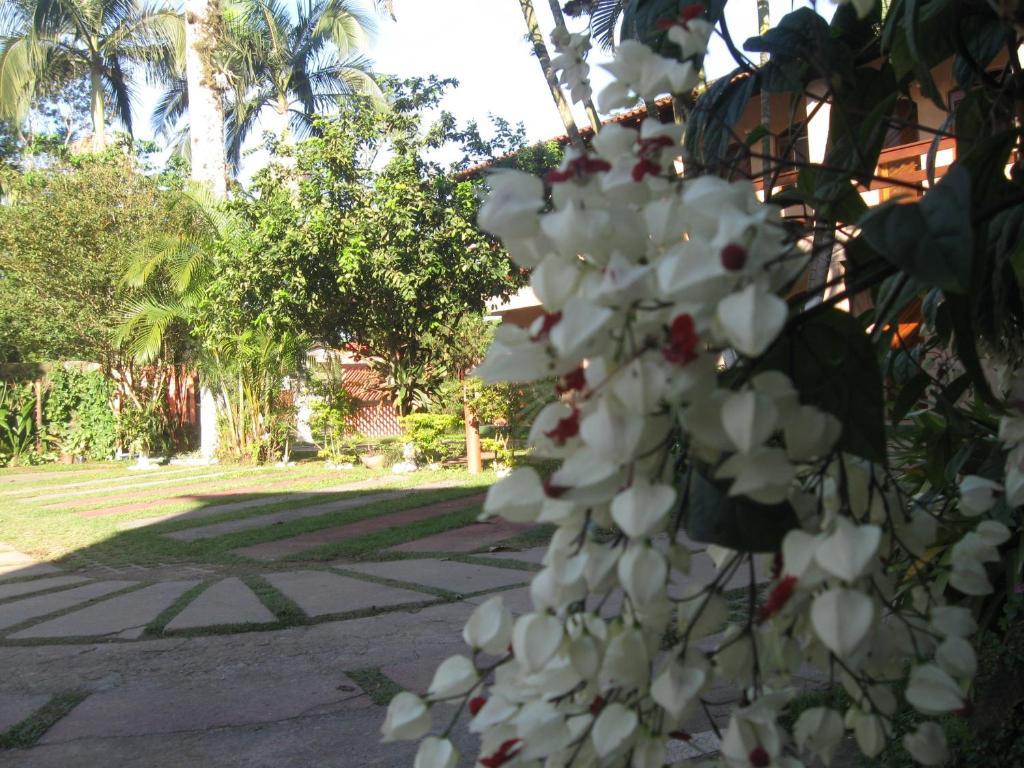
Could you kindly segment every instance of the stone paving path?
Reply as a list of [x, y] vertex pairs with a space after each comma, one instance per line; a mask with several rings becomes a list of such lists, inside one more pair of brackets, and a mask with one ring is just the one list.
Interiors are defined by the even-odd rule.
[[[30, 750], [0, 750], [0, 768], [64, 768], [68, 765], [109, 765], [121, 768], [180, 768], [187, 765], [233, 768], [394, 768], [412, 764], [414, 745], [378, 743], [383, 711], [355, 681], [365, 670], [413, 690], [425, 690], [439, 661], [465, 651], [460, 629], [473, 609], [499, 592], [516, 615], [533, 609], [523, 563], [540, 566], [545, 548], [486, 552], [529, 527], [501, 522], [476, 523], [399, 545], [393, 555], [419, 553], [414, 559], [299, 565], [276, 562], [313, 548], [480, 505], [483, 494], [472, 495], [382, 515], [237, 550], [252, 561], [233, 574], [211, 564], [159, 564], [95, 568], [74, 575], [0, 544], [0, 733], [40, 715], [49, 704], [72, 692], [76, 697]], [[386, 489], [358, 498], [310, 503], [324, 488], [292, 508], [180, 531], [189, 541], [362, 506], [401, 495]], [[291, 493], [211, 506], [224, 513], [296, 499]], [[466, 755], [476, 751], [463, 714], [451, 736]], [[712, 725], [703, 714], [688, 725], [697, 743], [715, 747], [704, 732]], [[693, 562], [696, 577], [706, 577], [713, 563], [695, 544]], [[614, 592], [601, 608], [606, 615], [619, 608], [622, 595]], [[436, 555], [475, 552], [469, 563]], [[673, 747], [672, 759], [693, 756], [681, 743]], [[184, 497], [168, 495], [152, 506], [181, 502]], [[438, 722], [456, 711], [442, 706]], [[132, 488], [153, 481], [130, 480]], [[724, 699], [736, 692], [714, 691]], [[99, 494], [100, 484], [85, 486]]]
[[533, 524], [513, 523], [498, 519], [475, 523], [461, 528], [440, 533], [392, 547], [390, 551], [401, 552], [431, 553], [442, 552], [471, 552], [510, 538], [531, 529]]
[[355, 538], [379, 531], [397, 527], [421, 520], [463, 510], [482, 504], [485, 494], [475, 494], [469, 496], [422, 506], [310, 532], [289, 538], [280, 539], [233, 550], [233, 554], [266, 562], [271, 562], [327, 544]]

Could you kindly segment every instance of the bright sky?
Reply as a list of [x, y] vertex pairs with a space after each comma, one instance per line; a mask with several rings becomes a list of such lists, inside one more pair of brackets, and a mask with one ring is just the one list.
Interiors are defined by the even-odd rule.
[[[395, 0], [397, 21], [381, 20], [375, 48], [371, 53], [379, 70], [405, 76], [431, 74], [456, 77], [462, 85], [447, 100], [445, 107], [464, 120], [477, 119], [484, 127], [488, 112], [525, 124], [530, 140], [541, 140], [565, 133], [538, 64], [525, 38], [526, 30], [518, 0]], [[729, 0], [727, 18], [732, 36], [738, 45], [757, 32], [755, 0]], [[715, 37], [708, 62], [708, 76], [715, 78], [735, 67], [722, 42]], [[610, 58], [596, 48], [590, 55], [591, 78], [596, 93], [608, 80], [608, 75], [598, 65]], [[553, 27], [549, 6], [545, 0], [533, 0], [541, 28], [547, 37]], [[775, 21], [802, 4], [789, 0], [771, 0], [770, 9]], [[834, 7], [824, 0], [821, 10], [830, 18]], [[585, 116], [579, 108], [577, 123], [587, 125]]]
[[[523, 121], [530, 141], [538, 141], [565, 133], [540, 68], [525, 39], [526, 31], [518, 0], [395, 0], [396, 22], [381, 17], [375, 41], [369, 53], [378, 72], [407, 76], [435, 75], [459, 79], [460, 87], [451, 92], [443, 105], [461, 121], [477, 120], [486, 133], [488, 113], [494, 113], [513, 122]], [[738, 46], [756, 33], [755, 0], [729, 0], [727, 7], [728, 26]], [[721, 40], [715, 36], [706, 62], [709, 77], [715, 78], [735, 67]], [[610, 79], [599, 65], [610, 57], [595, 47], [590, 56], [592, 82], [596, 93]], [[140, 134], [148, 136], [148, 112], [156, 98], [154, 89], [144, 88], [140, 102]], [[804, 3], [797, 0], [770, 0], [770, 10], [774, 22]], [[547, 0], [534, 0], [540, 26], [546, 38], [553, 27]], [[264, 160], [260, 152], [248, 159], [243, 178]], [[818, 9], [829, 18], [836, 7], [828, 0], [822, 0]], [[266, 124], [254, 130], [249, 145], [258, 143]], [[577, 104], [577, 123], [582, 126], [588, 122]]]

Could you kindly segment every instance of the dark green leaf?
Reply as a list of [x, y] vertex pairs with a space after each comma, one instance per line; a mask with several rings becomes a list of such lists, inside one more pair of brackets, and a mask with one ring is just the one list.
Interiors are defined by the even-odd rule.
[[874, 348], [860, 321], [848, 313], [832, 308], [818, 312], [786, 334], [758, 364], [758, 370], [773, 369], [785, 372], [793, 381], [802, 403], [814, 405], [834, 415], [845, 427], [839, 445], [841, 449], [879, 463], [884, 463], [886, 455], [882, 379]]
[[693, 471], [690, 478], [685, 517], [685, 524], [688, 535], [695, 541], [715, 544], [743, 552], [777, 552], [785, 533], [798, 526], [798, 519], [792, 507], [786, 503], [770, 506], [759, 504], [743, 497], [730, 497], [715, 484], [703, 477], [699, 472]]
[[899, 423], [914, 406], [924, 394], [932, 378], [926, 373], [921, 370], [902, 387], [892, 406], [890, 418], [894, 424]]
[[969, 16], [961, 20], [958, 31], [965, 49], [965, 53], [958, 53], [954, 60], [953, 70], [958, 84], [965, 90], [971, 87], [980, 74], [978, 70], [984, 71], [1007, 43], [1008, 26], [989, 10], [983, 7], [983, 13]]
[[963, 168], [955, 164], [937, 186], [929, 191], [920, 202], [906, 204], [892, 203], [874, 208], [861, 220], [862, 236], [874, 250], [891, 263], [926, 284], [938, 287], [945, 291], [963, 293], [968, 289], [970, 277], [970, 262], [973, 240], [970, 212], [970, 174]]
[[756, 90], [759, 75], [749, 75], [738, 68], [731, 73], [715, 81], [697, 101], [687, 121], [684, 143], [689, 158], [704, 166], [715, 166], [723, 161], [730, 145], [735, 140], [734, 129]]
[[953, 331], [954, 349], [960, 362], [969, 376], [979, 397], [989, 404], [996, 402], [982, 368], [975, 343], [976, 333], [972, 319], [970, 297], [947, 294], [945, 303], [948, 309]]

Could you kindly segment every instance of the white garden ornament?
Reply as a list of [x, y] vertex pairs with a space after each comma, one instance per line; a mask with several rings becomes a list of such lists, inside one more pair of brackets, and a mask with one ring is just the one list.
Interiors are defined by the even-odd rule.
[[[866, 754], [875, 755], [889, 742], [898, 689], [891, 682], [912, 666], [905, 699], [926, 717], [959, 710], [977, 664], [968, 639], [976, 628], [969, 610], [947, 604], [938, 590], [919, 588], [911, 605], [897, 607], [885, 564], [926, 551], [938, 531], [931, 514], [895, 494], [878, 467], [835, 450], [843, 427], [834, 416], [804, 401], [784, 371], [766, 369], [746, 380], [724, 382], [715, 373], [721, 352], [754, 358], [771, 349], [790, 319], [782, 294], [809, 257], [785, 237], [776, 208], [759, 204], [748, 182], [731, 183], [715, 177], [681, 179], [674, 170], [682, 127], [647, 121], [639, 131], [610, 125], [593, 142], [591, 155], [570, 154], [546, 182], [518, 171], [496, 171], [478, 223], [503, 241], [513, 259], [529, 270], [547, 312], [528, 329], [500, 328], [477, 374], [486, 381], [560, 378], [561, 400], [543, 411], [531, 435], [538, 453], [561, 462], [549, 479], [522, 468], [493, 485], [483, 511], [516, 522], [550, 521], [558, 528], [531, 592], [535, 610], [513, 620], [498, 595], [474, 610], [464, 630], [469, 655], [450, 658], [439, 668], [425, 700], [402, 693], [390, 705], [383, 733], [390, 739], [421, 739], [431, 726], [429, 710], [437, 701], [465, 702], [472, 717], [468, 729], [481, 738], [478, 766], [660, 766], [711, 686], [730, 682], [742, 692], [709, 766], [796, 768], [815, 755], [826, 762], [848, 732]], [[802, 525], [786, 534], [766, 594], [742, 621], [731, 620], [721, 586], [737, 574], [755, 573], [754, 555], [719, 548], [717, 576], [707, 585], [674, 586], [673, 573], [687, 574], [689, 552], [658, 537], [677, 535], [679, 511], [687, 502], [686, 464], [696, 464], [733, 499], [796, 508]], [[712, 27], [699, 13], [685, 11], [669, 33], [692, 57], [683, 62], [661, 57], [639, 41], [624, 41], [608, 68], [616, 78], [598, 99], [605, 110], [694, 86]], [[985, 568], [1008, 531], [984, 519], [953, 550], [950, 585], [970, 596], [990, 590]], [[822, 706], [802, 713], [791, 733], [778, 722], [793, 694], [792, 677], [805, 662], [841, 680], [854, 703], [846, 712]], [[589, 95], [583, 36], [559, 41], [557, 64], [575, 99]], [[928, 766], [947, 754], [934, 725], [926, 722], [902, 741], [913, 759]], [[984, 518], [1004, 489], [995, 481], [967, 480], [962, 487], [964, 513]], [[447, 738], [429, 737], [420, 748], [416, 766], [450, 766], [456, 758]], [[1024, 493], [1024, 470], [1018, 456], [1008, 468], [1005, 494]], [[623, 595], [621, 612], [599, 611], [615, 592]], [[1024, 430], [1009, 422], [1003, 432], [1017, 443]]]

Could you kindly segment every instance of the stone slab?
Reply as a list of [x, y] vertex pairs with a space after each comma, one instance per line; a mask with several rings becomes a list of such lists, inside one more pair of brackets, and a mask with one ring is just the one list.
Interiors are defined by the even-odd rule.
[[367, 518], [363, 520], [310, 532], [289, 538], [272, 541], [233, 550], [233, 554], [266, 562], [274, 561], [323, 545], [356, 538], [379, 531], [403, 526], [413, 522], [462, 510], [482, 503], [485, 494], [475, 494], [471, 496], [458, 498], [388, 514]]
[[292, 521], [361, 507], [380, 502], [399, 498], [408, 491], [391, 491], [341, 500], [335, 500], [310, 506], [294, 508], [270, 514], [261, 515], [163, 534], [164, 538], [185, 542], [198, 541], [250, 530], [263, 528]]
[[[308, 491], [277, 494], [201, 507], [187, 512], [171, 515], [172, 519], [185, 520], [200, 519], [217, 515], [226, 514], [249, 509], [322, 497], [328, 494], [337, 494], [360, 489], [375, 485], [380, 485], [381, 478], [375, 477], [362, 480]], [[169, 519], [165, 516], [160, 519]]]
[[50, 698], [45, 695], [29, 695], [0, 693], [0, 734], [4, 733], [33, 714], [37, 710], [46, 704]]
[[336, 614], [431, 601], [433, 596], [420, 592], [392, 587], [325, 571], [290, 571], [263, 575], [265, 579], [294, 602], [310, 617], [332, 614]]
[[88, 579], [76, 576], [56, 576], [58, 577], [45, 578], [22, 582], [18, 582], [0, 585], [0, 601], [15, 597], [41, 591], [83, 582]]
[[389, 549], [398, 552], [450, 552], [465, 553], [477, 551], [520, 534], [534, 526], [532, 524], [512, 523], [498, 519], [474, 523], [464, 527], [446, 531], [413, 541], [403, 543]]
[[35, 559], [28, 555], [11, 549], [0, 552], [0, 568], [8, 566], [29, 565], [35, 562]]
[[[505, 606], [516, 616], [534, 611], [530, 590], [528, 586], [504, 591], [499, 593]], [[479, 605], [496, 596], [493, 594], [484, 594], [470, 597], [466, 601], [474, 605]]]
[[27, 564], [16, 564], [0, 566], [0, 581], [21, 578], [28, 578], [53, 574], [60, 573], [60, 569], [48, 563], [36, 562], [32, 562]]
[[199, 581], [169, 581], [152, 585], [130, 593], [109, 599], [14, 633], [10, 638], [19, 639], [50, 637], [81, 637], [114, 636], [126, 638], [135, 638], [141, 635], [145, 626]]
[[515, 551], [489, 552], [481, 555], [491, 559], [506, 560], [531, 563], [541, 565], [547, 552], [547, 547], [538, 547], [525, 550]]
[[267, 679], [264, 675], [254, 679], [242, 667], [234, 676], [212, 680], [184, 680], [173, 686], [140, 683], [93, 694], [47, 732], [41, 740], [44, 745], [87, 738], [120, 738], [162, 733], [200, 731], [256, 723], [271, 723], [292, 718], [342, 710], [360, 700], [356, 705], [368, 706], [368, 700], [351, 680], [341, 673]]
[[417, 559], [350, 565], [343, 570], [442, 589], [459, 594], [467, 594], [525, 583], [529, 580], [531, 574], [525, 571], [435, 559]]
[[98, 582], [63, 591], [25, 599], [0, 606], [0, 630], [26, 621], [70, 608], [83, 603], [135, 585], [134, 581], [111, 580]]
[[230, 577], [214, 584], [203, 592], [167, 624], [166, 629], [175, 630], [231, 624], [255, 624], [275, 622], [276, 618], [259, 600], [255, 594], [237, 577]]

